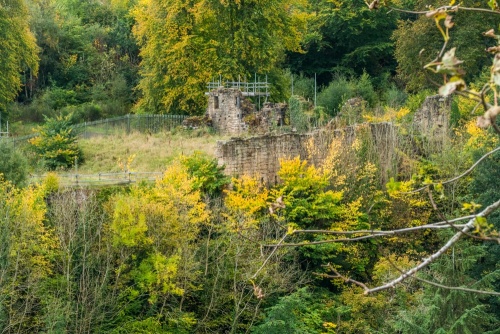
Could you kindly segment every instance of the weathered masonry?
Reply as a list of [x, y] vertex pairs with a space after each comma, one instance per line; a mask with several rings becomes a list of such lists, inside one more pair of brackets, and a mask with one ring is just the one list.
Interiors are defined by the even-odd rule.
[[244, 117], [252, 111], [242, 107], [242, 102], [244, 99], [243, 93], [237, 88], [221, 88], [212, 90], [209, 94], [207, 112], [207, 116], [211, 119], [213, 127], [218, 131], [225, 134], [236, 135], [241, 135], [247, 132], [248, 126], [244, 121]]
[[[375, 152], [380, 162], [382, 175], [390, 175], [392, 164], [397, 163], [399, 147], [398, 130], [396, 126], [388, 122], [383, 123], [361, 124], [340, 129], [324, 128], [308, 133], [290, 133], [278, 135], [268, 135], [245, 138], [234, 138], [229, 141], [218, 141], [216, 154], [220, 165], [225, 165], [226, 174], [234, 176], [248, 175], [260, 177], [263, 182], [269, 185], [279, 182], [277, 173], [280, 167], [280, 160], [293, 158], [298, 156], [312, 164], [318, 166], [322, 164], [330, 149], [334, 138], [341, 137], [345, 143], [351, 143], [359, 132], [364, 129], [363, 133], [371, 136]], [[433, 138], [433, 142], [436, 150], [443, 145], [439, 138], [444, 137], [449, 129], [450, 100], [437, 96], [427, 98], [420, 110], [416, 112], [414, 119], [414, 127], [421, 136]]]
[[234, 176], [248, 175], [259, 177], [263, 183], [270, 185], [279, 182], [277, 175], [281, 159], [289, 159], [297, 157], [319, 167], [327, 156], [334, 138], [341, 138], [346, 143], [352, 143], [358, 130], [364, 129], [371, 135], [375, 143], [376, 151], [381, 161], [389, 161], [393, 159], [396, 149], [395, 145], [397, 129], [392, 123], [385, 122], [373, 124], [363, 124], [334, 130], [327, 128], [304, 134], [296, 133], [291, 133], [276, 135], [269, 135], [246, 138], [234, 138], [229, 141], [218, 141], [216, 154], [220, 164], [225, 166], [226, 174]]
[[248, 132], [249, 126], [245, 120], [249, 116], [256, 113], [255, 105], [246, 97], [264, 98], [266, 102], [269, 95], [267, 82], [256, 82], [252, 83], [240, 82], [213, 82], [208, 85], [208, 102], [206, 114], [210, 120], [215, 130], [223, 134], [239, 136]]

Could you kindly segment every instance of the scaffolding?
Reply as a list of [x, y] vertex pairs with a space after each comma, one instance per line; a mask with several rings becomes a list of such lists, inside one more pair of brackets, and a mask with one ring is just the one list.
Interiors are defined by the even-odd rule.
[[235, 81], [222, 81], [220, 78], [219, 80], [210, 82], [207, 86], [208, 90], [204, 95], [210, 95], [212, 91], [222, 88], [234, 89], [238, 89], [242, 92], [243, 96], [256, 97], [265, 96], [266, 98], [270, 96], [269, 89], [269, 84], [267, 81], [267, 75], [266, 79], [263, 83], [258, 81], [256, 76], [254, 82]]

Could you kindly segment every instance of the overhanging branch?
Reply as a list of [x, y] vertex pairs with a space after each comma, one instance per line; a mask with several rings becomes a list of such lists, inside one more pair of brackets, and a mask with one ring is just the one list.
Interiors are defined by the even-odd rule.
[[397, 278], [385, 284], [365, 291], [365, 294], [367, 294], [395, 287], [395, 285], [401, 282], [407, 278], [415, 275], [419, 271], [431, 263], [438, 258], [443, 254], [459, 240], [463, 235], [471, 230], [475, 228], [475, 223], [478, 217], [486, 217], [494, 211], [500, 207], [500, 199], [494, 203], [487, 207], [468, 222], [463, 228], [452, 237], [448, 241], [443, 247], [420, 263], [420, 264], [405, 272]]

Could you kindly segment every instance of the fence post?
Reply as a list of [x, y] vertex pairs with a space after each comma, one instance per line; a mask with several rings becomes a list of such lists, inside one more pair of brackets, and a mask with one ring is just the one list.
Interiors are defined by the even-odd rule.
[[130, 114], [127, 114], [127, 134], [130, 134]]

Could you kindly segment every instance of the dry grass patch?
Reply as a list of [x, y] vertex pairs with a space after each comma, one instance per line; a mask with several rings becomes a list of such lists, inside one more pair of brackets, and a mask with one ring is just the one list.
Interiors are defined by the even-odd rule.
[[219, 136], [196, 132], [183, 132], [179, 134], [173, 134], [169, 132], [153, 134], [145, 134], [136, 132], [128, 135], [124, 134], [113, 136], [101, 136], [88, 139], [78, 140], [86, 161], [78, 167], [80, 173], [118, 172], [126, 170], [140, 172], [152, 172], [163, 171], [168, 164], [176, 157], [180, 155], [187, 155], [191, 154], [195, 151], [201, 151], [211, 156], [215, 157], [216, 142], [222, 138]]

